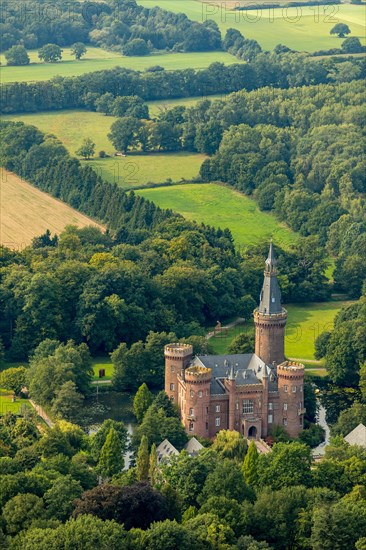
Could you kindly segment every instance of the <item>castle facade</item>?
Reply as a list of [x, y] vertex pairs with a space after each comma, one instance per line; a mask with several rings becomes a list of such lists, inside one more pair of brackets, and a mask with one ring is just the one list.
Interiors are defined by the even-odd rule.
[[281, 295], [277, 277], [276, 260], [271, 242], [268, 257], [265, 264], [264, 279], [259, 306], [254, 312], [255, 333], [255, 354], [193, 356], [193, 347], [188, 344], [173, 343], [165, 346], [165, 390], [172, 401], [178, 404], [183, 424], [189, 434], [210, 438], [223, 429], [235, 430], [250, 438], [266, 437], [272, 425], [282, 425], [291, 437], [297, 437], [303, 428], [304, 412], [304, 368], [302, 364], [286, 361], [284, 354], [284, 342], [287, 313], [281, 303]]

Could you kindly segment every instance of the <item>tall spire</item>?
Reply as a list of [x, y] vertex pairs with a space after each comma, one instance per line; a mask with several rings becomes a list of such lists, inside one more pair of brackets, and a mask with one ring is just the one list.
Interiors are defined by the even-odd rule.
[[276, 266], [277, 262], [275, 256], [272, 241], [271, 239], [268, 256], [265, 265], [264, 280], [260, 296], [260, 302], [258, 312], [264, 315], [269, 315], [282, 313], [281, 294], [277, 278], [277, 270]]

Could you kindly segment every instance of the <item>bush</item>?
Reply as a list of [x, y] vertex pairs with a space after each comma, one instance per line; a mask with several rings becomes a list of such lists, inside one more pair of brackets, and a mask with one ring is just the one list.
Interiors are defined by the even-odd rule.
[[108, 156], [104, 150], [100, 150], [98, 154], [99, 158], [106, 158]]
[[141, 38], [137, 38], [130, 41], [124, 46], [123, 50], [123, 54], [127, 56], [141, 56], [148, 55], [149, 53], [149, 49], [146, 42], [142, 39]]

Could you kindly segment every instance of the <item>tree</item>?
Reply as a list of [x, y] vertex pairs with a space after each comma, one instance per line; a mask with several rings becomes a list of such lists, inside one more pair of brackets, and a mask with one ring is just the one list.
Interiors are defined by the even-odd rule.
[[82, 405], [85, 397], [77, 391], [76, 384], [71, 381], [66, 381], [56, 393], [52, 405], [52, 413], [57, 418], [62, 418], [71, 422], [76, 420], [80, 416]]
[[243, 468], [243, 472], [245, 481], [249, 486], [253, 487], [257, 484], [258, 476], [257, 466], [258, 464], [258, 453], [257, 448], [254, 441], [251, 441], [248, 451], [244, 459]]
[[133, 39], [128, 41], [125, 45], [123, 49], [123, 54], [127, 56], [141, 56], [148, 55], [149, 53], [149, 49], [147, 44], [144, 39], [139, 38], [135, 38]]
[[157, 491], [150, 487], [148, 483], [136, 483], [125, 487], [103, 484], [83, 493], [80, 498], [75, 503], [75, 507], [74, 516], [79, 516], [85, 514], [91, 514], [99, 517], [104, 520], [113, 519], [121, 524], [123, 523], [126, 529], [137, 528], [147, 529], [152, 522], [164, 520], [170, 515], [164, 497]]
[[194, 548], [198, 550], [202, 548], [199, 544], [196, 538], [189, 529], [184, 526], [179, 524], [175, 521], [165, 520], [167, 521], [154, 523], [152, 527], [143, 534], [142, 543], [141, 547], [150, 550], [174, 550], [179, 548], [179, 550], [191, 550]]
[[82, 56], [86, 55], [87, 49], [84, 43], [80, 42], [76, 42], [78, 43], [73, 44], [71, 48], [71, 52], [75, 57], [75, 59], [80, 60]]
[[233, 354], [242, 354], [253, 353], [254, 349], [255, 343], [254, 335], [243, 332], [235, 337], [231, 342], [228, 348], [228, 353]]
[[149, 462], [149, 479], [151, 486], [155, 486], [156, 477], [158, 462], [156, 447], [155, 442], [151, 447]]
[[245, 484], [243, 473], [232, 460], [226, 459], [218, 462], [215, 469], [210, 473], [208, 475], [201, 495], [198, 500], [202, 503], [208, 498], [212, 496], [223, 496], [229, 499], [234, 499], [241, 502], [247, 499], [251, 500], [254, 496], [252, 490]]
[[7, 65], [12, 66], [16, 66], [27, 65], [30, 63], [30, 59], [28, 55], [27, 51], [25, 47], [21, 45], [15, 45], [5, 52], [4, 54], [7, 61]]
[[2, 338], [0, 336], [0, 367], [3, 364], [5, 356], [5, 349]]
[[220, 457], [226, 458], [235, 459], [241, 462], [244, 458], [247, 451], [248, 446], [246, 441], [240, 433], [236, 431], [226, 430], [221, 430], [216, 436], [212, 448], [219, 453]]
[[45, 62], [49, 62], [53, 63], [58, 61], [61, 60], [62, 56], [62, 49], [58, 45], [49, 43], [51, 44], [45, 44], [42, 48], [39, 49], [38, 54], [39, 59], [44, 61]]
[[95, 144], [92, 140], [91, 138], [84, 138], [83, 143], [80, 147], [76, 152], [77, 155], [83, 157], [87, 160], [89, 160], [93, 155], [94, 157], [95, 149]]
[[71, 475], [66, 475], [58, 478], [54, 481], [51, 488], [47, 490], [43, 497], [46, 504], [48, 512], [52, 518], [58, 519], [61, 521], [66, 521], [73, 511], [73, 504], [74, 500], [80, 497], [83, 491], [81, 484], [76, 480], [71, 477]]
[[100, 456], [98, 464], [98, 468], [102, 476], [108, 478], [121, 472], [124, 466], [123, 448], [121, 442], [120, 436], [114, 428], [111, 428], [108, 434], [105, 442], [101, 450]]
[[101, 112], [107, 115], [112, 113], [113, 108], [115, 100], [115, 97], [109, 92], [105, 92], [107, 93], [103, 94], [97, 98], [94, 102], [95, 108], [97, 112]]
[[341, 50], [345, 53], [359, 53], [364, 51], [364, 49], [358, 37], [350, 37], [350, 38], [346, 38], [343, 43], [342, 41]]
[[44, 504], [43, 499], [33, 494], [28, 493], [24, 494], [19, 494], [10, 499], [5, 505], [2, 512], [2, 515], [5, 521], [7, 532], [12, 535], [20, 532], [21, 530], [29, 528], [33, 520], [40, 519], [45, 516]]
[[362, 397], [362, 399], [366, 404], [366, 361], [361, 365], [360, 372], [360, 381], [359, 385]]
[[118, 433], [120, 440], [123, 454], [127, 451], [127, 446], [128, 434], [123, 422], [117, 421], [110, 419], [104, 420], [97, 432], [91, 436], [90, 440], [90, 449], [92, 457], [95, 462], [98, 462], [102, 448], [105, 443], [110, 430], [112, 427]]
[[137, 474], [137, 481], [147, 481], [149, 476], [149, 455], [148, 442], [147, 438], [144, 434], [141, 439], [141, 442], [138, 450], [136, 462]]
[[27, 371], [26, 367], [17, 367], [11, 368], [5, 370], [0, 373], [0, 387], [13, 391], [16, 395], [20, 393], [22, 388], [26, 385]]
[[350, 29], [349, 29], [348, 25], [347, 25], [343, 23], [338, 23], [331, 29], [330, 34], [337, 34], [339, 38], [344, 38], [344, 36], [351, 33]]
[[143, 383], [139, 388], [136, 393], [133, 403], [133, 407], [134, 413], [139, 423], [141, 423], [145, 414], [147, 410], [153, 402], [153, 397], [146, 384], [147, 383]]
[[320, 358], [326, 357], [325, 356], [327, 352], [327, 346], [332, 332], [326, 331], [324, 332], [323, 332], [316, 338], [314, 348], [315, 346], [315, 351], [314, 355], [317, 360], [322, 359]]
[[308, 446], [298, 442], [291, 443], [276, 443], [273, 447], [272, 452], [258, 457], [258, 483], [264, 486], [268, 485], [274, 490], [295, 485], [300, 485], [309, 486], [311, 479], [311, 451]]
[[107, 136], [117, 151], [121, 151], [126, 153], [129, 147], [136, 147], [138, 142], [138, 133], [142, 125], [141, 121], [133, 117], [129, 116], [118, 119], [112, 124], [111, 128], [111, 132]]

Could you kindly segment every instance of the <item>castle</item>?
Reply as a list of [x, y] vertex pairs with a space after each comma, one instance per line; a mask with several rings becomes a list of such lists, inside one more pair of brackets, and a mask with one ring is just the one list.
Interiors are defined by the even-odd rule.
[[267, 436], [272, 425], [282, 425], [291, 437], [297, 437], [303, 428], [304, 410], [304, 365], [284, 360], [284, 341], [287, 312], [281, 305], [281, 295], [277, 277], [276, 260], [271, 242], [268, 257], [265, 264], [264, 279], [258, 308], [254, 310], [255, 335], [255, 354], [193, 356], [193, 347], [188, 344], [173, 343], [165, 346], [165, 390], [172, 401], [178, 404], [183, 424], [189, 434], [211, 438], [221, 429], [237, 430], [246, 437], [255, 438]]

